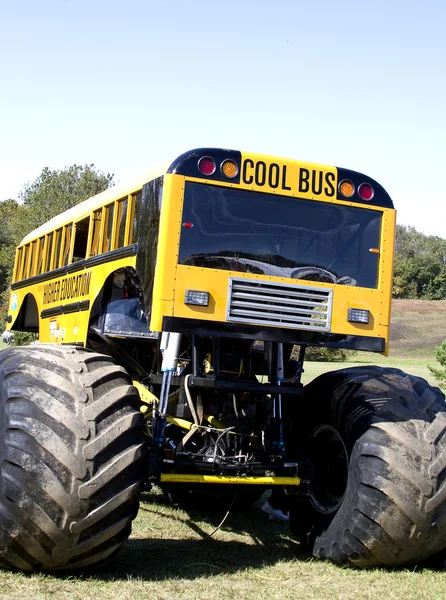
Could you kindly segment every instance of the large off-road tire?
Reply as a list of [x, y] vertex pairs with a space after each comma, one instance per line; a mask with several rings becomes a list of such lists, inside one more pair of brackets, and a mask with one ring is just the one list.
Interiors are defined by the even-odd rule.
[[106, 356], [78, 348], [49, 345], [37, 345], [28, 347], [8, 349], [0, 353], [0, 567], [10, 569], [53, 571], [86, 567], [105, 560], [115, 553], [129, 536], [133, 519], [137, 514], [143, 467], [142, 423], [138, 394], [126, 372]]
[[443, 394], [424, 380], [396, 369], [373, 367], [350, 368], [321, 375], [306, 387], [305, 400], [309, 407], [307, 437], [304, 455], [313, 465], [308, 497], [298, 497], [291, 507], [291, 529], [317, 558], [328, 559], [339, 564], [352, 564], [360, 567], [395, 566], [422, 561], [446, 547], [446, 406]]

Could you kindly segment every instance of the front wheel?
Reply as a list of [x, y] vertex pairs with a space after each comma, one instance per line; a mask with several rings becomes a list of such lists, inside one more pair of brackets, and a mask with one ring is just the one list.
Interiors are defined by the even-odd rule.
[[314, 556], [341, 564], [349, 563], [360, 567], [395, 566], [422, 561], [446, 547], [446, 408], [443, 394], [424, 380], [392, 368], [358, 367], [325, 374], [316, 379], [306, 387], [306, 404], [312, 407], [307, 417], [307, 431], [303, 457], [312, 465], [307, 495], [296, 498], [290, 509], [291, 528]]
[[50, 571], [85, 567], [105, 560], [115, 553], [130, 534], [132, 520], [138, 511], [140, 482], [143, 474], [142, 417], [139, 411], [139, 397], [127, 373], [107, 356], [77, 348], [51, 345], [38, 345], [4, 350], [0, 357], [0, 567], [28, 571]]

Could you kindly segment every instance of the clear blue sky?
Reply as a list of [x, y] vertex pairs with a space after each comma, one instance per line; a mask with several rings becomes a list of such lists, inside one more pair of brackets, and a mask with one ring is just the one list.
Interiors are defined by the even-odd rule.
[[17, 197], [25, 182], [34, 180], [45, 166], [56, 170], [72, 164], [92, 163], [122, 181], [188, 149], [207, 145], [254, 151], [356, 169], [376, 178], [394, 198], [400, 223], [446, 238], [446, 2], [442, 0], [103, 0], [0, 0], [0, 200]]

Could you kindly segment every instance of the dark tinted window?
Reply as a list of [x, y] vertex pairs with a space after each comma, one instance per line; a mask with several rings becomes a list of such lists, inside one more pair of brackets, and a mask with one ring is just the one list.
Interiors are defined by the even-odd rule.
[[102, 252], [107, 252], [112, 249], [112, 236], [113, 224], [114, 204], [109, 204], [105, 209], [105, 224], [103, 240], [102, 245]]
[[138, 214], [140, 209], [140, 205], [142, 197], [142, 193], [138, 192], [137, 194], [133, 195], [132, 210], [132, 223], [131, 227], [130, 234], [129, 244], [134, 243], [137, 241]]
[[73, 255], [73, 262], [80, 260], [85, 258], [87, 253], [87, 248], [88, 234], [90, 218], [88, 217], [80, 221], [75, 224], [75, 235]]
[[117, 208], [118, 212], [117, 219], [118, 226], [117, 243], [118, 248], [125, 246], [125, 235], [127, 212], [128, 200], [129, 199], [125, 198], [117, 202]]
[[219, 269], [247, 272], [315, 281], [333, 282], [372, 288], [377, 286], [381, 213], [373, 210], [236, 189], [205, 185], [187, 182], [185, 192], [179, 259], [179, 263]]

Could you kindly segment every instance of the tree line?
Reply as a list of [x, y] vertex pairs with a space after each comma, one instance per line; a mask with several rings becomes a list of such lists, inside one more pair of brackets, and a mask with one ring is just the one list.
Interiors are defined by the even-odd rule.
[[446, 239], [436, 236], [427, 236], [410, 226], [397, 225], [396, 232], [393, 291], [393, 297], [398, 298], [414, 298], [430, 300], [437, 300], [446, 299]]
[[0, 327], [4, 327], [9, 301], [9, 291], [12, 275], [16, 247], [27, 234], [53, 217], [84, 200], [105, 190], [113, 184], [113, 175], [96, 169], [94, 164], [81, 166], [77, 165], [69, 166], [62, 170], [52, 170], [44, 168], [38, 178], [33, 182], [25, 185], [19, 196], [19, 201], [11, 199], [0, 202], [0, 279]]
[[[77, 165], [69, 166], [62, 170], [51, 170], [45, 167], [35, 182], [25, 185], [19, 196], [19, 201], [11, 199], [0, 202], [0, 277], [0, 326], [4, 325], [8, 307], [10, 285], [16, 246], [28, 233], [61, 212], [98, 193], [113, 185], [113, 175], [99, 170], [92, 164], [83, 166]], [[397, 225], [396, 232], [393, 294], [394, 298], [415, 298], [431, 300], [446, 299], [446, 239], [436, 236], [427, 236], [410, 226]]]

